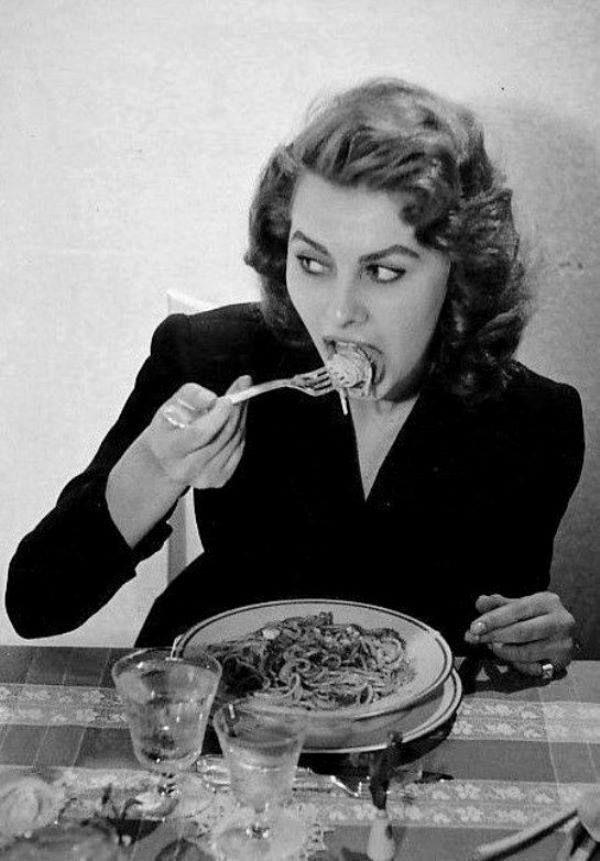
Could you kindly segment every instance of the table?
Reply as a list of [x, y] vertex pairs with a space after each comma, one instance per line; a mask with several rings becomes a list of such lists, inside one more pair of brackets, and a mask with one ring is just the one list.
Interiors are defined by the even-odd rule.
[[[474, 847], [519, 829], [556, 810], [600, 781], [600, 663], [586, 661], [574, 662], [565, 676], [543, 685], [493, 663], [464, 661], [459, 668], [466, 694], [452, 725], [433, 739], [410, 746], [406, 757], [428, 769], [452, 774], [453, 781], [395, 787], [390, 796], [389, 807], [398, 848], [396, 859], [451, 861], [466, 859]], [[43, 770], [68, 769], [70, 775], [99, 784], [112, 776], [142, 773], [133, 754], [124, 717], [110, 678], [110, 666], [123, 651], [98, 648], [0, 646], [0, 769], [22, 766]], [[325, 848], [313, 855], [320, 861], [360, 861], [364, 856], [373, 809], [367, 799], [356, 800], [338, 793], [299, 799], [316, 810], [325, 831]], [[528, 861], [553, 859], [564, 836], [554, 833], [512, 857]]]

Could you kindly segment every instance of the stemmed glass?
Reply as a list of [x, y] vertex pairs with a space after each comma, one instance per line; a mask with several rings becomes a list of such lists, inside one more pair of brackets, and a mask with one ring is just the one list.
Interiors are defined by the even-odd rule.
[[160, 774], [157, 802], [152, 811], [157, 815], [166, 815], [172, 811], [181, 798], [175, 775], [189, 769], [201, 753], [208, 718], [221, 675], [221, 666], [214, 658], [200, 651], [191, 658], [174, 657], [168, 649], [147, 649], [134, 652], [119, 659], [112, 667], [112, 676], [126, 713], [135, 755], [142, 765]]
[[251, 808], [252, 815], [250, 819], [241, 812], [216, 834], [215, 850], [229, 861], [260, 859], [264, 861], [279, 861], [295, 854], [302, 845], [305, 837], [305, 828], [298, 819], [282, 809], [282, 805], [291, 792], [296, 767], [304, 739], [307, 723], [303, 714], [284, 714], [259, 707], [248, 699], [225, 704], [215, 714], [212, 722], [228, 767], [232, 792], [241, 807]]

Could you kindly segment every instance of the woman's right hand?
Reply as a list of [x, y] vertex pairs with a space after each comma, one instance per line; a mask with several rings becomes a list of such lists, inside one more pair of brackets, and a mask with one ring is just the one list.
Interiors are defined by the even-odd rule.
[[[133, 548], [174, 505], [189, 486], [202, 489], [222, 487], [232, 476], [240, 461], [244, 448], [247, 404], [235, 405], [225, 396], [218, 399], [215, 394], [197, 384], [189, 383], [183, 386], [160, 407], [149, 424], [124, 453], [108, 475], [106, 499], [111, 518], [129, 546]], [[248, 387], [252, 383], [250, 377], [241, 377], [232, 384], [227, 393]]]
[[245, 440], [247, 402], [236, 406], [228, 399], [227, 394], [244, 389], [252, 384], [251, 377], [245, 376], [237, 379], [230, 387], [225, 396], [219, 398], [212, 392], [195, 383], [186, 383], [161, 406], [139, 439], [139, 443], [147, 448], [168, 479], [183, 490], [189, 486], [201, 489], [223, 487], [233, 474], [242, 458]]

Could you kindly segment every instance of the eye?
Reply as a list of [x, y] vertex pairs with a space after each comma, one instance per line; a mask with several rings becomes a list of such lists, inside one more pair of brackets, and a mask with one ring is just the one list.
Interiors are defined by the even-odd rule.
[[301, 268], [307, 273], [311, 275], [319, 275], [325, 273], [327, 270], [327, 266], [315, 258], [304, 254], [297, 254], [296, 257]]
[[377, 283], [391, 283], [401, 279], [404, 275], [406, 270], [400, 267], [392, 267], [375, 264], [365, 267], [370, 279]]

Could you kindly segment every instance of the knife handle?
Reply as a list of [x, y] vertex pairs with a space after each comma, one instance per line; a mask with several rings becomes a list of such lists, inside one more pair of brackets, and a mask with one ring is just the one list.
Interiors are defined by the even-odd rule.
[[391, 823], [385, 810], [377, 810], [375, 817], [371, 826], [367, 848], [367, 857], [372, 861], [393, 861], [396, 851], [396, 846], [393, 835]]

